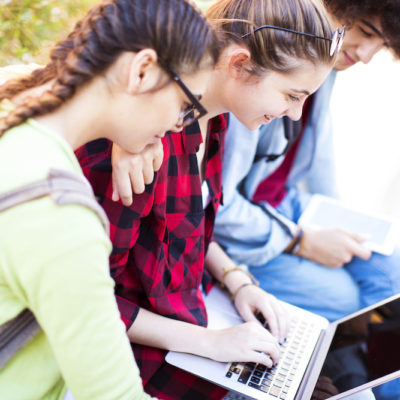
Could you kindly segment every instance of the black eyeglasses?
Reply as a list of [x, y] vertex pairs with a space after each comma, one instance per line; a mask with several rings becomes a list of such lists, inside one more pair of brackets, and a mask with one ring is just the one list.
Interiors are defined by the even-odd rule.
[[266, 28], [284, 31], [319, 39], [331, 41], [330, 52], [330, 56], [334, 56], [335, 52], [339, 52], [342, 45], [346, 26], [343, 26], [340, 32], [338, 27], [333, 33], [332, 38], [327, 38], [313, 34], [294, 30], [288, 28], [280, 27], [272, 25], [263, 25], [255, 29], [253, 32], [242, 35], [242, 39], [248, 37], [251, 33], [255, 33], [260, 30]]
[[191, 103], [185, 107], [186, 108], [180, 112], [179, 118], [182, 119], [182, 124], [184, 127], [189, 125], [196, 121], [200, 118], [207, 114], [207, 110], [203, 107], [199, 100], [190, 90], [183, 82], [178, 75], [167, 63], [160, 59], [158, 59], [159, 64], [161, 65], [164, 70], [166, 70], [171, 77], [179, 86], [185, 94]]

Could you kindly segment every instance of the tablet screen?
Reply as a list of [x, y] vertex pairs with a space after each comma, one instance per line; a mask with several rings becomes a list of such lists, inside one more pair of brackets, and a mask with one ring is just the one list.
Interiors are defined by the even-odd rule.
[[348, 207], [339, 201], [320, 195], [313, 195], [310, 202], [303, 213], [298, 223], [305, 227], [310, 227], [315, 229], [334, 228], [341, 228], [354, 233], [362, 235], [366, 235], [367, 239], [365, 243], [371, 250], [387, 255], [389, 255], [393, 252], [396, 239], [397, 226], [394, 221], [387, 218], [366, 213]]
[[314, 211], [312, 220], [316, 222], [320, 228], [340, 227], [355, 233], [369, 235], [369, 241], [381, 245], [383, 245], [388, 234], [391, 228], [392, 223], [388, 220], [380, 219], [370, 215], [346, 208], [340, 206], [334, 203], [320, 202]]

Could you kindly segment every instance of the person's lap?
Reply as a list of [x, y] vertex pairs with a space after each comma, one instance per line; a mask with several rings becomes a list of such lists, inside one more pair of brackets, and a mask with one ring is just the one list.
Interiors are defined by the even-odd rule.
[[373, 253], [370, 259], [366, 261], [356, 257], [348, 264], [344, 267], [352, 277], [360, 289], [361, 297], [360, 299], [362, 307], [368, 306], [398, 293], [400, 293], [400, 251], [397, 247], [391, 256], [385, 256], [377, 253]]
[[250, 271], [260, 283], [260, 286], [269, 293], [273, 294], [279, 299], [323, 316], [333, 321], [358, 310], [361, 306], [359, 289], [356, 283], [348, 272], [344, 269], [329, 269], [313, 262], [296, 256], [282, 254], [269, 262], [263, 266], [252, 267], [248, 266]]
[[[255, 267], [249, 266], [250, 271], [260, 282], [261, 287], [280, 299], [324, 316], [330, 320], [335, 320], [356, 311], [362, 307], [372, 304], [400, 292], [400, 250], [396, 249], [392, 256], [385, 256], [374, 253], [368, 261], [356, 257], [343, 268], [331, 269], [308, 260], [296, 256], [281, 254], [264, 265]], [[309, 201], [312, 195], [295, 189], [291, 188], [277, 210], [291, 220], [297, 222]]]

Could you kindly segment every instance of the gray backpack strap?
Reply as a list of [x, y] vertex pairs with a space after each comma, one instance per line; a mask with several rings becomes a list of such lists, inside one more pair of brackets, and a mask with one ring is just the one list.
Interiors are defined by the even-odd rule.
[[97, 202], [92, 189], [88, 181], [81, 175], [67, 171], [51, 169], [47, 178], [43, 180], [35, 182], [13, 190], [4, 194], [0, 195], [0, 212], [16, 206], [20, 204], [47, 196], [52, 197], [56, 204], [62, 205], [67, 204], [78, 204], [89, 208], [95, 212], [102, 222], [103, 226], [108, 234], [109, 225], [107, 217], [103, 209]]
[[[82, 176], [72, 172], [52, 169], [46, 179], [29, 184], [0, 195], [0, 212], [24, 203], [47, 196], [50, 196], [57, 205], [76, 204], [81, 205], [93, 210], [100, 219], [107, 233], [109, 228], [109, 223], [105, 212], [97, 202], [91, 187], [87, 180]], [[13, 355], [29, 342], [41, 329], [34, 316], [30, 310], [25, 309], [18, 315], [0, 326], [0, 370], [13, 356]]]
[[25, 309], [13, 319], [1, 325], [0, 326], [0, 370], [12, 357], [16, 353], [30, 341], [41, 329], [34, 316], [30, 310]]

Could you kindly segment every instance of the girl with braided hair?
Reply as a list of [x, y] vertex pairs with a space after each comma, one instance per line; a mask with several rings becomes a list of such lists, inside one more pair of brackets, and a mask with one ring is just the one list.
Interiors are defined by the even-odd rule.
[[[49, 172], [60, 171], [66, 176], [83, 176], [72, 150], [91, 140], [105, 137], [135, 154], [169, 130], [178, 130], [196, 117], [206, 112], [199, 101], [209, 75], [219, 55], [218, 43], [213, 31], [205, 19], [188, 0], [106, 0], [93, 7], [66, 39], [55, 46], [49, 64], [25, 77], [12, 80], [0, 87], [1, 112], [0, 125], [0, 162], [1, 168], [0, 193], [5, 197], [19, 188], [47, 180]], [[144, 399], [149, 397], [144, 390], [114, 298], [114, 283], [109, 275], [108, 256], [112, 246], [95, 213], [79, 204], [58, 205], [60, 198], [56, 192], [49, 196], [45, 196], [8, 208], [0, 214], [0, 329], [29, 309], [37, 322], [39, 330], [31, 339], [0, 367], [0, 399], [63, 399], [68, 386], [76, 400]]]

